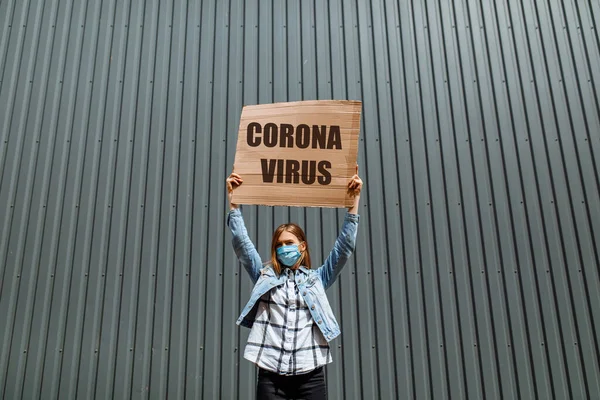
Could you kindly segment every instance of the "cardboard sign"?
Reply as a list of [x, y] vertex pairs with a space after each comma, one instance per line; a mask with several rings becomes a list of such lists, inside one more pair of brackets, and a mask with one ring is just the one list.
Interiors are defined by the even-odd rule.
[[234, 170], [245, 180], [234, 192], [232, 202], [236, 204], [324, 207], [350, 207], [354, 202], [347, 189], [348, 183], [356, 171], [361, 109], [362, 103], [358, 101], [344, 101], [327, 100], [323, 101], [306, 101], [245, 106], [242, 111], [235, 159]]

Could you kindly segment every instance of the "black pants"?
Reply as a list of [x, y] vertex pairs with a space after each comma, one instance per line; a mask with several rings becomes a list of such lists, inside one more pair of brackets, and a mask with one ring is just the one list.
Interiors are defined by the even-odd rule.
[[257, 400], [290, 399], [323, 400], [327, 399], [327, 394], [324, 369], [320, 367], [308, 373], [294, 376], [284, 376], [259, 368], [257, 391]]

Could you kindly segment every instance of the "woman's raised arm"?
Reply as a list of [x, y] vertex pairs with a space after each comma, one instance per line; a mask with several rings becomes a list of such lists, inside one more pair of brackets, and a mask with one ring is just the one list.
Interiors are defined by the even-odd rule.
[[254, 245], [248, 235], [239, 205], [231, 203], [233, 191], [243, 183], [243, 179], [237, 174], [233, 173], [226, 179], [226, 185], [228, 192], [228, 198], [230, 210], [227, 217], [227, 225], [230, 229], [232, 233], [232, 243], [236, 254], [240, 262], [244, 267], [250, 276], [253, 283], [257, 282], [262, 266], [262, 262], [258, 253]]

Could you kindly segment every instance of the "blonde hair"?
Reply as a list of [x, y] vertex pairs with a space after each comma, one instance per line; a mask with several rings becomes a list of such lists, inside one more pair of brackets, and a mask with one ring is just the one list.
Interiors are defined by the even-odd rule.
[[274, 232], [271, 245], [271, 259], [269, 263], [278, 275], [282, 272], [282, 268], [277, 258], [277, 242], [281, 234], [285, 231], [289, 232], [296, 236], [300, 242], [305, 242], [305, 249], [302, 253], [300, 258], [292, 268], [295, 269], [302, 265], [311, 270], [311, 259], [307, 240], [304, 232], [297, 224], [291, 223], [287, 223], [279, 226]]

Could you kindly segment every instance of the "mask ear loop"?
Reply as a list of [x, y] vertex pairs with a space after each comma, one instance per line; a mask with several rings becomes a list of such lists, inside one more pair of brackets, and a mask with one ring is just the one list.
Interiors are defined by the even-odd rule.
[[305, 240], [298, 245], [299, 246], [303, 244], [304, 244], [303, 250], [299, 250], [301, 254], [299, 259], [298, 262], [298, 266], [302, 266], [303, 264], [306, 252], [307, 246]]

